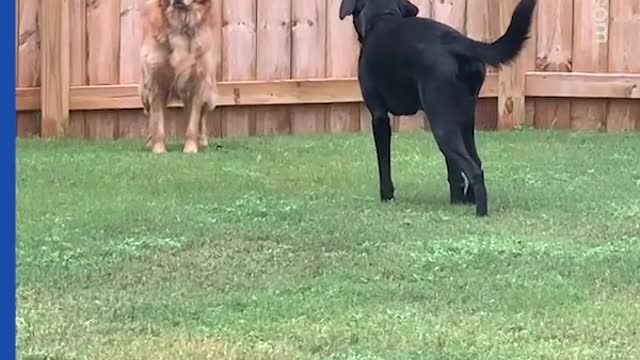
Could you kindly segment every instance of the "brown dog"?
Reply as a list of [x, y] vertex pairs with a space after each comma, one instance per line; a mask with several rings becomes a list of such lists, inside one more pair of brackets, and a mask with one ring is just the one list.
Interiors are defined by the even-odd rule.
[[185, 136], [184, 153], [197, 153], [199, 146], [207, 147], [206, 114], [216, 106], [217, 91], [216, 76], [216, 50], [213, 43], [213, 33], [214, 19], [211, 0], [145, 0], [143, 45], [141, 49], [142, 77], [139, 90], [145, 113], [149, 115], [150, 134], [147, 143], [154, 153], [166, 153], [165, 114], [170, 98], [176, 97], [183, 101], [188, 119], [188, 124]]

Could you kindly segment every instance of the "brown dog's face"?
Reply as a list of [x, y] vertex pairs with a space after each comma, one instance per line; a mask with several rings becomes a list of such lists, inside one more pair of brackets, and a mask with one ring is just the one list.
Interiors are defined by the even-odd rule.
[[170, 20], [186, 22], [190, 25], [195, 25], [201, 22], [205, 15], [210, 9], [213, 0], [161, 0], [164, 6], [166, 13]]

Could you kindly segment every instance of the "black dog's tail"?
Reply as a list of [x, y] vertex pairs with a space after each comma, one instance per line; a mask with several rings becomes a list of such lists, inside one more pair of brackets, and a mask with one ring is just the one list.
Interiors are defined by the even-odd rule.
[[496, 66], [507, 64], [517, 57], [524, 47], [525, 43], [528, 38], [536, 5], [537, 0], [521, 0], [516, 7], [512, 15], [510, 23], [505, 33], [498, 39], [492, 43], [486, 43], [467, 38], [467, 41], [462, 42], [463, 49], [453, 49], [456, 53], [476, 58], [489, 65]]

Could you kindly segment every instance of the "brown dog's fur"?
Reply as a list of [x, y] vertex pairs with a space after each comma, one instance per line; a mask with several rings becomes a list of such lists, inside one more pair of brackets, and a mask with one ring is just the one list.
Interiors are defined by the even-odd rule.
[[206, 113], [216, 107], [217, 89], [216, 78], [217, 64], [216, 50], [213, 43], [213, 33], [214, 19], [211, 0], [185, 0], [186, 6], [180, 9], [173, 6], [174, 0], [145, 0], [143, 45], [141, 49], [142, 77], [139, 90], [145, 113], [149, 115], [150, 134], [147, 143], [154, 153], [166, 153], [166, 137], [164, 125], [167, 103], [173, 96], [183, 100], [188, 118], [188, 125], [185, 135], [184, 152], [191, 153], [198, 152], [199, 146], [207, 147]]

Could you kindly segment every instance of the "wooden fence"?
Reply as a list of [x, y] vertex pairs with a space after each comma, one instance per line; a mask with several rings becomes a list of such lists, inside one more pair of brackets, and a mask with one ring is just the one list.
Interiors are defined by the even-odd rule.
[[[369, 129], [368, 113], [363, 106], [355, 77], [358, 46], [350, 19], [338, 21], [339, 0], [214, 0], [218, 30], [212, 40], [220, 46], [221, 105], [208, 117], [212, 136], [234, 136], [354, 131]], [[532, 37], [527, 48], [515, 64], [488, 75], [478, 108], [477, 125], [485, 129], [508, 129], [524, 127], [622, 131], [640, 130], [640, 0], [540, 0]], [[142, 113], [136, 86], [140, 74], [138, 54], [141, 42], [141, 0], [18, 0], [17, 84], [18, 136], [62, 136], [96, 138], [138, 137], [145, 135], [146, 119]], [[505, 30], [517, 0], [413, 0], [421, 8], [421, 14], [448, 23], [477, 40], [494, 40]], [[394, 118], [395, 131], [425, 127], [424, 113], [412, 117]], [[175, 103], [168, 120], [169, 132], [181, 134], [185, 124]]]

